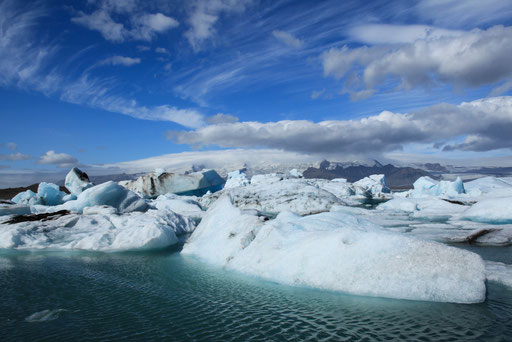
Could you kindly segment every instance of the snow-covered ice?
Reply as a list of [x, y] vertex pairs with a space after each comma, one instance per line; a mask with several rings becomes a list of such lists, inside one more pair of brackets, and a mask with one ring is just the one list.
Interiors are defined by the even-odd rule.
[[381, 174], [377, 174], [375, 175], [371, 175], [360, 180], [354, 183], [355, 186], [358, 186], [364, 189], [370, 193], [374, 199], [381, 198], [391, 198], [390, 194], [391, 192], [389, 188], [387, 187], [385, 179], [385, 175]]
[[242, 186], [248, 185], [250, 183], [245, 173], [238, 170], [228, 173], [228, 177], [226, 182], [224, 186], [224, 189], [232, 188]]
[[223, 267], [287, 284], [306, 286], [363, 295], [408, 299], [465, 303], [482, 302], [485, 298], [485, 268], [482, 259], [474, 253], [432, 242], [418, 240], [388, 231], [366, 220], [350, 214], [341, 212], [324, 213], [302, 217], [290, 212], [283, 212], [274, 220], [263, 222], [259, 217], [243, 211], [233, 205], [229, 196], [222, 196], [211, 207], [184, 247], [183, 253], [194, 255]]
[[454, 182], [448, 181], [437, 181], [429, 177], [425, 176], [426, 177], [420, 177], [413, 185], [414, 189], [410, 193], [412, 197], [419, 197], [427, 195], [434, 196], [440, 196], [455, 197], [465, 192], [464, 185], [462, 180], [459, 176]]
[[192, 232], [196, 224], [191, 220], [173, 212], [158, 210], [149, 210], [145, 213], [136, 212], [120, 215], [113, 214], [116, 208], [100, 207], [89, 207], [84, 215], [73, 213], [56, 215], [40, 221], [29, 221], [9, 224], [2, 221], [0, 233], [0, 248], [31, 249], [73, 249], [99, 251], [112, 251], [142, 249], [159, 248], [170, 246], [178, 242], [178, 236]]

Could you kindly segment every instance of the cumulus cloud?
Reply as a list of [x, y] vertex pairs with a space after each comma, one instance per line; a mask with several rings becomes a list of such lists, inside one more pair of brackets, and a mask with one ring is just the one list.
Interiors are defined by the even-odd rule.
[[17, 152], [19, 153], [4, 154], [0, 154], [0, 160], [10, 161], [14, 161], [25, 160], [31, 159], [31, 156], [24, 154]]
[[40, 157], [37, 163], [42, 164], [56, 165], [59, 167], [70, 167], [78, 165], [78, 160], [70, 155], [65, 153], [56, 153], [52, 149]]
[[141, 58], [136, 58], [121, 56], [113, 56], [111, 57], [103, 60], [98, 64], [105, 65], [111, 65], [115, 66], [119, 65], [126, 66], [130, 66], [141, 63]]
[[218, 124], [231, 123], [238, 122], [239, 119], [236, 117], [228, 114], [218, 113], [217, 114], [205, 118], [205, 122], [208, 124]]
[[[324, 74], [332, 76], [338, 79], [345, 77], [350, 80], [349, 90], [353, 92], [364, 90], [371, 90], [385, 83], [390, 77], [399, 81], [402, 89], [409, 89], [420, 86], [428, 87], [440, 82], [446, 82], [456, 87], [466, 86], [475, 87], [498, 82], [506, 79], [512, 76], [512, 64], [509, 59], [512, 54], [512, 27], [495, 26], [485, 30], [477, 29], [459, 34], [447, 35], [428, 35], [424, 38], [415, 39], [411, 42], [399, 45], [382, 45], [371, 47], [364, 46], [352, 49], [345, 46], [341, 48], [333, 48], [323, 53], [322, 58]], [[406, 37], [397, 40], [411, 40], [414, 38]]]
[[214, 36], [216, 31], [214, 27], [222, 13], [243, 12], [248, 5], [253, 1], [251, 0], [197, 0], [192, 3], [188, 21], [190, 28], [185, 32], [185, 36], [188, 40], [192, 48], [196, 51], [201, 50], [203, 43]]
[[512, 149], [512, 97], [499, 97], [478, 100], [458, 105], [443, 104], [426, 108], [422, 110], [404, 114], [385, 111], [379, 114], [358, 120], [338, 120], [324, 121], [316, 123], [304, 120], [290, 120], [266, 123], [256, 122], [240, 122], [228, 124], [207, 126], [191, 131], [168, 131], [168, 138], [178, 143], [197, 147], [215, 145], [222, 147], [262, 147], [309, 153], [333, 153], [374, 154], [398, 150], [408, 143], [432, 143], [467, 136], [465, 144], [456, 146], [450, 145], [444, 149], [458, 149], [476, 151], [485, 151], [503, 148]]
[[297, 49], [302, 47], [304, 43], [303, 41], [295, 37], [291, 34], [289, 32], [278, 30], [274, 30], [273, 32], [272, 30], [272, 35], [281, 42], [288, 46], [288, 47], [295, 48]]

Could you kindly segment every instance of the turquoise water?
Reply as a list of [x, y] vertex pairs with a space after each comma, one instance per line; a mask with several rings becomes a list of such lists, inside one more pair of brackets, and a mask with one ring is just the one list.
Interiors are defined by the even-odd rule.
[[[292, 341], [305, 340], [360, 341], [383, 340], [430, 341], [490, 340], [495, 341], [512, 340], [512, 291], [506, 287], [489, 284], [487, 301], [481, 304], [465, 305], [361, 297], [310, 289], [285, 286], [226, 271], [203, 263], [193, 258], [179, 255], [177, 248], [163, 251], [132, 253], [30, 252], [8, 251], [0, 252], [0, 341], [87, 341], [94, 340], [117, 341], [143, 340], [238, 341]], [[489, 260], [506, 261], [512, 253], [510, 248], [479, 249]]]

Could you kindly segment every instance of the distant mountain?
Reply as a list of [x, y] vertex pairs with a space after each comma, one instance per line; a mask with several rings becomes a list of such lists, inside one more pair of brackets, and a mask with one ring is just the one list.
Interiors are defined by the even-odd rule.
[[350, 182], [354, 182], [373, 174], [384, 174], [386, 177], [386, 182], [388, 187], [396, 189], [412, 188], [412, 185], [419, 177], [426, 176], [437, 178], [427, 171], [410, 167], [396, 167], [390, 164], [383, 165], [376, 160], [373, 166], [363, 165], [357, 165], [353, 163], [346, 167], [347, 163], [332, 163], [325, 160], [320, 163], [319, 168], [310, 167], [303, 172], [304, 178], [321, 178], [325, 179], [344, 178]]

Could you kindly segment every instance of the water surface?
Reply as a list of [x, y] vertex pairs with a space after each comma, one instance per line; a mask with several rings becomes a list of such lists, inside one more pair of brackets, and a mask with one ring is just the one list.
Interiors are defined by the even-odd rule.
[[[181, 256], [176, 248], [163, 251], [128, 253], [41, 252], [0, 251], [0, 341], [53, 341], [62, 340], [85, 341], [96, 340], [115, 341], [144, 340], [237, 341], [262, 340], [271, 341], [324, 340], [343, 341], [400, 340], [409, 341], [512, 340], [512, 291], [504, 286], [489, 284], [487, 301], [481, 304], [465, 305], [362, 297], [304, 288], [296, 288], [256, 279], [208, 265], [192, 257]], [[512, 253], [510, 248], [482, 248], [487, 260], [506, 261]]]

